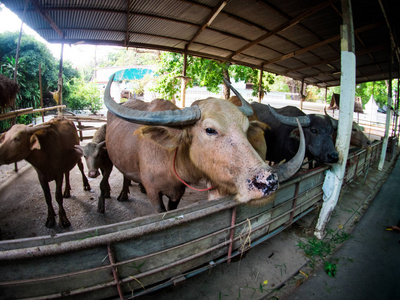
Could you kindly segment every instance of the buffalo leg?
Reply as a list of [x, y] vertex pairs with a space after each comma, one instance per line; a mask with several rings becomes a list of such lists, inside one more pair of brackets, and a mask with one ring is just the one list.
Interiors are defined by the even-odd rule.
[[110, 169], [105, 169], [101, 168], [102, 174], [103, 172], [103, 177], [100, 183], [100, 195], [98, 201], [98, 210], [97, 208], [98, 213], [100, 213], [104, 214], [105, 212], [105, 198], [110, 198], [110, 187], [109, 182], [108, 182], [111, 171]]
[[155, 190], [151, 189], [150, 190], [146, 189], [148, 197], [152, 205], [158, 213], [166, 212], [166, 209], [162, 199], [162, 193]]
[[130, 193], [129, 188], [130, 179], [128, 179], [124, 176], [123, 184], [123, 188], [120, 194], [117, 199], [119, 201], [128, 201], [128, 194]]
[[46, 179], [39, 175], [39, 180], [44, 193], [45, 198], [47, 206], [48, 212], [47, 219], [45, 225], [46, 227], [51, 228], [49, 227], [54, 227], [55, 223], [55, 213], [53, 208], [52, 203], [51, 195], [49, 185], [47, 179]]
[[82, 175], [83, 187], [85, 191], [90, 191], [91, 189], [90, 185], [86, 176], [84, 173], [84, 167], [81, 159], [80, 158], [77, 162], [78, 167]]
[[69, 177], [69, 171], [64, 174], [65, 176], [65, 187], [63, 197], [66, 198], [70, 198], [71, 195], [70, 194], [71, 189]]
[[[56, 181], [56, 191], [55, 195], [57, 203], [58, 203], [59, 211], [59, 225], [61, 228], [65, 228], [70, 226], [71, 225], [66, 215], [66, 213], [63, 207], [63, 199], [62, 190], [63, 176], [62, 174], [59, 176], [57, 176]], [[69, 172], [64, 173], [69, 180]]]
[[169, 201], [168, 202], [168, 211], [173, 210], [177, 208], [183, 195], [185, 191], [185, 189], [183, 188], [176, 192], [172, 197], [168, 197]]

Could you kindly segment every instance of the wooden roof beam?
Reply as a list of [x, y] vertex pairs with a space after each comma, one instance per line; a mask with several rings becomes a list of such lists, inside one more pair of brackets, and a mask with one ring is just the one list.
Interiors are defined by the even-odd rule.
[[63, 32], [60, 29], [57, 25], [52, 19], [47, 12], [42, 9], [38, 1], [39, 0], [31, 0], [32, 3], [35, 8], [35, 9], [50, 25], [58, 34], [62, 39], [64, 36]]
[[[274, 63], [291, 58], [297, 55], [305, 53], [333, 42], [340, 40], [340, 35], [336, 35], [338, 36], [335, 36], [325, 40], [296, 51], [291, 52], [271, 60], [265, 62], [265, 64], [270, 64]], [[358, 33], [369, 30], [373, 28], [377, 27], [382, 24], [381, 22], [377, 22], [358, 28], [354, 33]]]
[[257, 44], [262, 41], [276, 34], [281, 31], [285, 30], [297, 24], [304, 19], [312, 15], [330, 5], [337, 0], [329, 0], [325, 2], [318, 5], [314, 7], [294, 18], [286, 22], [275, 28], [269, 32], [261, 36], [255, 40], [249, 43], [235, 52], [235, 53], [230, 56], [229, 59], [238, 54]]
[[186, 46], [188, 48], [201, 33], [205, 28], [210, 26], [210, 25], [213, 21], [218, 15], [220, 13], [227, 3], [227, 1], [225, 1], [221, 0], [212, 10], [208, 17], [207, 17], [206, 21], [196, 33], [189, 42]]

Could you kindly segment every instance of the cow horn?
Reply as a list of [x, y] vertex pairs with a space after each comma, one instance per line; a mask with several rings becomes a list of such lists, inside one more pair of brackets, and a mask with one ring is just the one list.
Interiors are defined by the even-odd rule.
[[105, 90], [104, 98], [104, 102], [108, 110], [117, 116], [127, 121], [134, 123], [145, 125], [156, 125], [173, 126], [193, 124], [199, 120], [201, 116], [201, 112], [199, 106], [194, 106], [178, 110], [156, 111], [143, 111], [132, 109], [122, 105], [117, 104], [111, 97], [110, 92], [111, 85], [113, 81], [115, 73], [113, 74], [109, 81]]
[[306, 127], [308, 127], [310, 124], [310, 120], [309, 116], [305, 115], [306, 116], [297, 116], [295, 117], [285, 116], [278, 113], [268, 104], [268, 107], [274, 117], [280, 121], [281, 123], [295, 127], [297, 126], [297, 120], [300, 122], [301, 126]]
[[28, 126], [25, 128], [25, 132], [29, 133], [33, 133], [42, 129], [48, 128], [52, 125], [42, 124], [38, 124], [40, 125], [32, 126], [34, 127]]
[[224, 81], [228, 86], [235, 94], [241, 101], [242, 105], [241, 107], [238, 107], [240, 111], [241, 111], [248, 117], [252, 116], [254, 113], [253, 109], [252, 108], [249, 104], [236, 89], [232, 86], [230, 82], [224, 78], [223, 79]]
[[303, 130], [298, 119], [295, 121], [297, 122], [300, 133], [300, 143], [299, 148], [296, 154], [291, 160], [284, 164], [277, 167], [276, 170], [278, 177], [279, 182], [281, 182], [285, 181], [294, 175], [300, 168], [304, 159], [305, 153], [305, 140]]
[[326, 108], [325, 106], [324, 109], [325, 114], [330, 120], [334, 129], [337, 129], [338, 125], [338, 120], [337, 120], [333, 118], [327, 113]]

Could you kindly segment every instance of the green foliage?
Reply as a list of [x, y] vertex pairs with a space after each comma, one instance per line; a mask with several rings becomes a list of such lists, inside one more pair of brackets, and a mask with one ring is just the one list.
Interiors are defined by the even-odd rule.
[[[201, 87], [206, 87], [209, 92], [216, 93], [220, 92], [220, 85], [223, 81], [223, 72], [228, 69], [228, 64], [198, 57], [188, 56], [186, 76], [193, 78], [188, 82], [187, 87], [193, 87], [193, 85], [197, 85]], [[165, 52], [160, 55], [157, 81], [157, 86], [152, 90], [159, 93], [162, 98], [171, 99], [175, 97], [180, 98], [181, 79], [175, 77], [182, 76], [183, 64], [183, 54]], [[234, 65], [229, 67], [229, 71], [230, 75], [236, 82], [241, 80], [253, 83], [253, 95], [257, 96], [258, 90], [259, 74], [259, 70], [252, 69], [248, 67]], [[269, 87], [274, 81], [274, 75], [264, 72], [262, 89], [266, 92], [270, 91]]]
[[370, 99], [372, 95], [377, 103], [380, 107], [387, 104], [388, 90], [388, 82], [386, 81], [377, 81], [373, 82], [369, 82], [360, 84], [356, 86], [356, 96], [361, 97], [363, 105], [364, 106]]
[[[31, 107], [36, 108], [40, 107], [39, 70], [39, 64], [41, 64], [42, 74], [42, 84], [44, 92], [47, 89], [51, 91], [57, 90], [58, 72], [58, 63], [44, 43], [37, 40], [34, 37], [23, 34], [21, 40], [17, 73], [17, 81], [20, 87], [16, 102], [16, 108], [18, 109]], [[0, 72], [7, 77], [13, 79], [16, 65], [16, 52], [19, 36], [19, 32], [6, 32], [0, 34]], [[64, 81], [79, 74], [67, 63], [65, 63], [63, 69]], [[26, 124], [32, 123], [33, 115], [27, 115], [17, 120]], [[7, 124], [3, 122], [2, 127], [6, 129]]]
[[79, 112], [85, 110], [90, 110], [95, 115], [102, 107], [102, 101], [99, 89], [97, 88], [96, 84], [92, 83], [87, 83], [81, 78], [74, 78], [64, 84], [70, 91], [69, 97], [65, 101], [69, 109]]
[[[258, 96], [259, 84], [260, 70], [248, 68], [244, 66], [234, 65], [230, 67], [230, 73], [236, 82], [239, 81], [243, 81], [247, 83], [253, 83], [253, 89], [252, 96]], [[270, 86], [274, 84], [275, 80], [275, 75], [267, 72], [263, 72], [262, 83], [261, 87], [262, 93], [267, 93], [271, 91]]]

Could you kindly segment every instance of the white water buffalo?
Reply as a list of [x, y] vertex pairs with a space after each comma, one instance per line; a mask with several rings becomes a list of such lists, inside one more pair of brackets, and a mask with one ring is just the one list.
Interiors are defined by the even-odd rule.
[[[34, 167], [38, 175], [39, 180], [44, 193], [48, 209], [48, 214], [45, 226], [50, 227], [55, 226], [55, 213], [53, 208], [50, 190], [48, 182], [55, 180], [56, 184], [56, 190], [55, 195], [59, 208], [59, 224], [61, 228], [69, 227], [70, 223], [63, 207], [63, 197], [66, 198], [70, 197], [69, 172], [77, 163], [81, 172], [85, 190], [90, 190], [90, 186], [86, 177], [83, 171], [83, 165], [81, 161], [80, 156], [76, 154], [74, 146], [79, 144], [79, 138], [75, 126], [73, 122], [63, 118], [55, 118], [45, 123], [32, 127], [20, 124], [14, 125], [11, 129], [0, 136], [0, 165], [13, 163], [24, 159]], [[63, 173], [66, 180], [64, 195], [62, 193]]]
[[278, 109], [273, 108], [268, 105], [253, 102], [251, 104], [255, 111], [260, 121], [267, 123], [271, 127], [271, 131], [265, 131], [265, 137], [268, 149], [266, 159], [275, 162], [279, 162], [285, 159], [289, 161], [295, 154], [299, 145], [299, 132], [296, 126], [296, 119], [298, 119], [303, 127], [306, 144], [306, 152], [305, 156], [310, 160], [315, 158], [317, 162], [324, 163], [336, 163], [338, 160], [338, 153], [335, 148], [332, 139], [334, 131], [333, 125], [329, 118], [323, 115], [313, 114], [307, 115], [295, 106], [288, 106]]
[[111, 78], [105, 92], [104, 100], [108, 109], [106, 141], [109, 156], [114, 165], [129, 179], [144, 184], [148, 197], [157, 212], [162, 212], [166, 210], [162, 200], [163, 194], [169, 198], [168, 210], [175, 209], [184, 193], [186, 184], [195, 183], [202, 179], [211, 182], [213, 189], [235, 195], [235, 199], [240, 202], [254, 202], [258, 199], [272, 195], [277, 190], [279, 182], [291, 177], [299, 168], [304, 156], [304, 145], [295, 160], [275, 170], [267, 165], [250, 144], [246, 136], [250, 125], [248, 118], [253, 112], [245, 101], [239, 108], [225, 100], [212, 98], [199, 101], [198, 105], [180, 110], [168, 101], [158, 99], [148, 103], [140, 101], [129, 101], [120, 106], [110, 97], [110, 89], [113, 78]]

